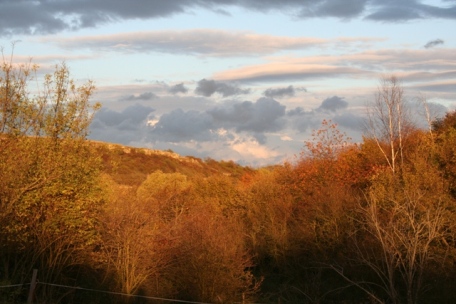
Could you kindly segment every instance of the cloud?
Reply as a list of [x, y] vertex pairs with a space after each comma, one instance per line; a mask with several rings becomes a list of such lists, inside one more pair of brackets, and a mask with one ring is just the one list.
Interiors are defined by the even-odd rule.
[[442, 3], [440, 6], [428, 4], [418, 0], [396, 1], [373, 0], [370, 8], [371, 13], [364, 18], [370, 20], [386, 22], [403, 22], [411, 20], [430, 18], [441, 19], [456, 19], [456, 5], [450, 5]]
[[240, 160], [245, 162], [246, 159], [273, 159], [277, 162], [276, 157], [280, 154], [276, 151], [274, 151], [263, 145], [256, 140], [247, 138], [246, 139], [240, 138], [235, 138], [231, 143], [230, 148], [234, 151], [238, 153], [242, 158]]
[[349, 0], [339, 1], [312, 1], [308, 3], [304, 7], [299, 14], [300, 18], [323, 17], [335, 17], [343, 19], [348, 19], [356, 17], [362, 14], [366, 8], [368, 1], [366, 0]]
[[179, 109], [163, 114], [155, 124], [149, 128], [149, 138], [154, 141], [166, 141], [175, 143], [193, 141], [203, 142], [217, 140], [222, 136], [226, 136], [232, 132], [239, 133], [244, 133], [255, 138], [259, 143], [264, 144], [266, 141], [265, 133], [281, 130], [285, 125], [285, 121], [283, 117], [285, 114], [285, 106], [274, 100], [269, 98], [261, 98], [254, 102], [249, 101], [241, 102], [234, 101], [211, 108], [205, 111], [196, 111], [192, 110], [186, 111]]
[[35, 1], [0, 1], [0, 11], [2, 11], [2, 17], [0, 21], [1, 34], [35, 34], [33, 33], [45, 34], [54, 33], [65, 30], [75, 30], [83, 28], [95, 27], [101, 24], [116, 22], [120, 20], [145, 19], [169, 16], [176, 13], [181, 13], [193, 6], [191, 1], [160, 1], [138, 0], [128, 1], [92, 0], [54, 1], [40, 0]]
[[171, 149], [181, 155], [189, 155], [204, 158], [231, 160], [243, 165], [254, 166], [262, 166], [270, 164], [276, 164], [282, 162], [284, 158], [284, 154], [259, 143], [256, 139], [249, 136], [242, 136], [229, 132], [225, 132], [217, 140], [205, 142], [197, 142], [193, 141], [176, 143], [160, 142], [155, 142], [149, 147], [162, 150]]
[[146, 92], [138, 95], [131, 95], [125, 96], [121, 98], [122, 100], [131, 101], [146, 101], [158, 98], [154, 93], [150, 92]]
[[[441, 92], [445, 94], [452, 93], [456, 93], [456, 82], [455, 80], [451, 80], [449, 81], [442, 81], [438, 82], [424, 83], [413, 86], [413, 88], [414, 88], [420, 91], [428, 91], [433, 93], [433, 94]], [[454, 94], [450, 95], [448, 99], [453, 99], [454, 101], [455, 96]]]
[[434, 47], [441, 44], [444, 44], [444, 41], [441, 39], [438, 39], [430, 41], [424, 45], [424, 49], [425, 47], [426, 49]]
[[184, 93], [184, 94], [188, 92], [188, 88], [185, 87], [183, 83], [180, 83], [170, 87], [168, 90], [169, 93], [174, 94], [180, 93]]
[[179, 142], [186, 141], [210, 141], [215, 139], [216, 135], [211, 132], [214, 128], [214, 123], [212, 118], [208, 113], [190, 110], [191, 111], [184, 111], [181, 109], [177, 109], [162, 115], [159, 120], [151, 129], [149, 133], [149, 138], [155, 141]]
[[325, 99], [317, 110], [319, 110], [335, 112], [339, 110], [344, 109], [348, 107], [348, 102], [346, 101], [341, 97], [337, 96], [333, 96]]
[[452, 67], [447, 63], [456, 61], [456, 52], [452, 49], [435, 48], [426, 50], [410, 50], [380, 49], [380, 50], [341, 54], [334, 56], [324, 55], [300, 57], [269, 57], [267, 62], [218, 72], [212, 76], [215, 80], [224, 81], [234, 81], [242, 83], [252, 83], [276, 81], [280, 82], [289, 81], [315, 80], [325, 78], [332, 78], [343, 77], [347, 79], [372, 78], [377, 78], [386, 71], [405, 79], [413, 74], [419, 73], [420, 81], [428, 81], [440, 77], [439, 73], [446, 72], [452, 72]]
[[90, 128], [91, 133], [89, 137], [95, 140], [120, 143], [126, 145], [133, 141], [139, 141], [142, 137], [142, 131], [146, 125], [148, 117], [155, 109], [137, 104], [126, 108], [120, 112], [104, 108], [95, 114], [93, 121]]
[[290, 127], [295, 130], [299, 133], [304, 133], [309, 130], [314, 130], [319, 128], [323, 119], [331, 119], [333, 116], [331, 112], [327, 112], [321, 111], [317, 109], [306, 110], [301, 107], [297, 107], [287, 111], [287, 122]]
[[417, 19], [428, 18], [456, 19], [456, 6], [453, 2], [425, 4], [418, 0], [398, 1], [368, 0], [287, 0], [283, 1], [269, 0], [252, 0], [248, 1], [232, 0], [221, 1], [217, 0], [174, 0], [162, 1], [140, 0], [123, 1], [101, 0], [87, 0], [57, 1], [38, 0], [34, 1], [0, 1], [0, 9], [2, 16], [0, 23], [0, 35], [29, 34], [44, 34], [55, 33], [67, 30], [74, 30], [97, 27], [102, 24], [118, 22], [124, 20], [143, 20], [167, 17], [174, 15], [193, 12], [198, 9], [207, 9], [215, 12], [222, 13], [227, 17], [230, 13], [230, 9], [235, 7], [262, 12], [279, 11], [294, 17], [305, 19], [310, 18], [332, 17], [342, 19], [364, 18], [370, 20], [388, 22], [400, 22]]
[[[171, 111], [177, 108], [181, 108], [185, 111], [190, 110], [196, 110], [203, 111], [214, 106], [216, 100], [207, 98], [202, 96], [196, 96], [193, 94], [172, 94], [167, 91], [172, 87], [164, 82], [152, 82], [148, 81], [140, 84], [137, 83], [124, 85], [110, 84], [106, 86], [98, 86], [94, 96], [94, 100], [99, 101], [104, 106], [119, 111], [133, 104], [140, 104], [144, 106], [148, 106], [154, 108], [154, 113], [158, 116]], [[125, 101], [125, 97], [132, 95], [138, 96], [138, 94], [131, 94], [131, 92], [152, 92], [158, 96], [157, 98], [148, 100]]]
[[297, 107], [288, 111], [287, 112], [287, 117], [289, 121], [290, 126], [295, 130], [299, 132], [304, 132], [308, 130], [308, 129], [312, 129], [316, 127], [321, 121], [320, 116], [319, 118], [319, 113], [312, 111], [306, 111], [301, 107]]
[[282, 129], [284, 121], [281, 119], [285, 114], [285, 106], [273, 99], [264, 97], [259, 99], [254, 103], [249, 101], [245, 101], [241, 103], [236, 103], [226, 106], [220, 106], [210, 110], [208, 112], [214, 119], [219, 124], [223, 127], [229, 129], [233, 128], [239, 132], [244, 131], [258, 133], [277, 131]]
[[[308, 130], [320, 128], [321, 120], [331, 118], [345, 128], [351, 128], [357, 132], [355, 122], [360, 119], [355, 113], [349, 112], [344, 106], [344, 102], [342, 98], [335, 96], [322, 101], [320, 105], [310, 110], [306, 110], [302, 107], [289, 108], [275, 99], [267, 97], [262, 97], [254, 101], [227, 100], [222, 103], [209, 103], [197, 110], [191, 107], [186, 109], [180, 108], [176, 109], [168, 108], [160, 114], [153, 108], [138, 104], [131, 106], [119, 111], [104, 108], [95, 115], [91, 130], [90, 139], [165, 150], [171, 149], [183, 155], [192, 155], [198, 157], [210, 157], [218, 159], [230, 159], [250, 165], [255, 164], [268, 164], [280, 162], [285, 158], [286, 154], [292, 155], [301, 147]], [[170, 96], [174, 98], [180, 99], [180, 97]], [[189, 101], [185, 96], [185, 102]], [[319, 109], [324, 107], [325, 111]], [[163, 101], [161, 97], [159, 103]]]
[[310, 79], [315, 79], [328, 77], [333, 78], [348, 75], [360, 75], [366, 73], [362, 69], [350, 67], [342, 67], [319, 64], [297, 64], [273, 62], [254, 66], [249, 66], [237, 69], [229, 70], [217, 73], [213, 77], [221, 80], [242, 82], [249, 83], [282, 81], [290, 81]]
[[303, 107], [298, 107], [290, 109], [286, 113], [288, 125], [299, 132], [303, 133], [311, 129], [319, 129], [323, 119], [331, 119], [343, 128], [353, 130], [359, 133], [361, 130], [362, 114], [358, 113], [352, 109], [348, 108], [348, 102], [344, 100], [344, 98], [337, 96], [325, 98], [317, 108], [311, 109], [306, 111]]
[[115, 111], [105, 108], [103, 108], [98, 112], [94, 115], [94, 120], [98, 120], [107, 126], [117, 126], [126, 123], [137, 126], [143, 122], [147, 117], [150, 113], [155, 110], [151, 108], [137, 104], [126, 108], [120, 112]]
[[251, 91], [248, 89], [241, 89], [235, 85], [217, 81], [211, 80], [201, 79], [203, 80], [198, 81], [197, 86], [195, 90], [195, 93], [202, 96], [209, 97], [213, 95], [214, 93], [218, 93], [225, 97], [236, 95], [245, 94], [249, 93]]
[[339, 125], [339, 126], [358, 131], [362, 129], [364, 121], [365, 121], [363, 117], [356, 115], [352, 113], [347, 112], [339, 115], [336, 115], [332, 120]]
[[299, 116], [304, 114], [305, 113], [306, 113], [304, 109], [304, 108], [301, 107], [297, 107], [293, 109], [287, 111], [286, 114], [289, 116]]
[[291, 84], [290, 86], [283, 88], [278, 88], [272, 89], [274, 88], [267, 89], [264, 93], [264, 94], [266, 97], [275, 98], [279, 98], [287, 96], [294, 96], [295, 94], [295, 90], [293, 86]]
[[73, 49], [88, 48], [96, 50], [114, 51], [128, 53], [146, 53], [155, 52], [190, 55], [201, 55], [217, 57], [252, 56], [271, 54], [284, 50], [295, 50], [316, 47], [321, 47], [331, 42], [329, 40], [317, 38], [299, 37], [285, 37], [259, 34], [243, 31], [230, 31], [207, 29], [171, 30], [134, 32], [97, 36], [86, 36], [70, 38], [59, 37], [57, 38], [44, 38], [44, 41], [55, 43], [66, 49]]
[[[420, 19], [424, 18], [423, 11], [419, 9], [413, 5], [412, 6], [402, 5], [397, 1], [398, 5], [381, 5], [380, 9], [376, 10], [371, 14], [366, 17], [366, 19], [377, 21], [403, 22], [409, 20]], [[410, 4], [410, 1], [404, 1], [408, 4]]]

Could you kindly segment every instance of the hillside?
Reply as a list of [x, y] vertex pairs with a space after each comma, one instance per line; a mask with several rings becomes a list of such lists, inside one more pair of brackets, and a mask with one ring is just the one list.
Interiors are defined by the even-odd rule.
[[102, 159], [104, 172], [110, 175], [118, 184], [131, 185], [139, 185], [146, 179], [147, 175], [155, 171], [159, 170], [165, 173], [181, 173], [189, 177], [207, 177], [213, 175], [223, 175], [238, 178], [247, 173], [251, 173], [256, 170], [249, 167], [245, 167], [237, 164], [232, 161], [217, 161], [209, 158], [204, 160], [199, 158], [187, 156], [182, 156], [172, 151], [153, 150], [151, 149], [130, 147], [117, 144], [98, 142], [93, 141], [99, 154]]

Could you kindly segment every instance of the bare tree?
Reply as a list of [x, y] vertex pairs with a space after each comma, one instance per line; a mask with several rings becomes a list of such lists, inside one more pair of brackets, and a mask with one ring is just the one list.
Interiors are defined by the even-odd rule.
[[[369, 238], [374, 242], [358, 246], [358, 257], [362, 263], [370, 268], [380, 280], [382, 286], [393, 303], [398, 303], [402, 302], [401, 298], [406, 298], [407, 303], [417, 303], [422, 288], [423, 274], [430, 261], [442, 261], [432, 246], [443, 243], [448, 234], [447, 227], [449, 227], [448, 204], [449, 198], [446, 192], [444, 183], [436, 169], [429, 166], [424, 167], [421, 162], [420, 167], [414, 166], [413, 170], [408, 170], [403, 175], [402, 183], [397, 183], [397, 179], [390, 173], [385, 173], [375, 181], [366, 195], [364, 205], [360, 209], [362, 228], [365, 237]], [[399, 285], [404, 286], [405, 294], [400, 292]], [[430, 170], [424, 173], [421, 169]]]
[[[417, 129], [411, 122], [403, 96], [403, 90], [398, 80], [394, 77], [384, 78], [374, 101], [367, 110], [369, 135], [376, 143], [388, 166], [371, 177], [369, 186], [365, 191], [364, 196], [360, 201], [354, 234], [355, 261], [370, 270], [377, 279], [365, 281], [353, 279], [344, 274], [342, 270], [332, 267], [348, 281], [364, 290], [377, 302], [381, 302], [386, 295], [392, 303], [417, 303], [423, 288], [423, 279], [430, 263], [443, 264], [444, 259], [439, 248], [449, 248], [446, 241], [450, 236], [450, 199], [447, 182], [433, 160], [432, 135], [426, 132], [410, 132]], [[431, 116], [427, 111], [428, 120]], [[406, 142], [413, 143], [406, 146]]]
[[406, 131], [410, 128], [410, 123], [407, 111], [407, 107], [403, 97], [403, 89], [398, 79], [394, 76], [385, 77], [381, 80], [381, 84], [374, 100], [367, 108], [367, 127], [368, 135], [374, 139], [393, 173], [397, 172], [398, 163], [403, 165], [403, 141]]

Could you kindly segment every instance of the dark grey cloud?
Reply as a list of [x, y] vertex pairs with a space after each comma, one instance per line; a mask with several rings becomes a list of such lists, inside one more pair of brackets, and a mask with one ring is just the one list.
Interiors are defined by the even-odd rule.
[[425, 48], [427, 49], [430, 48], [434, 47], [441, 44], [444, 44], [444, 41], [441, 39], [437, 39], [430, 41], [425, 44], [424, 47]]
[[283, 117], [285, 114], [285, 106], [274, 100], [269, 98], [261, 98], [255, 102], [246, 101], [244, 102], [233, 102], [221, 105], [205, 111], [185, 111], [181, 109], [177, 109], [162, 115], [156, 124], [149, 128], [149, 139], [157, 142], [164, 141], [176, 143], [192, 141], [201, 142], [216, 141], [222, 136], [226, 139], [227, 134], [220, 135], [219, 130], [226, 130], [230, 132], [243, 132], [252, 136], [261, 144], [266, 143], [266, 137], [265, 133], [281, 130], [285, 127], [285, 121]]
[[179, 84], [174, 85], [170, 87], [169, 86], [168, 92], [172, 94], [183, 93], [185, 93], [184, 94], [188, 92], [188, 88], [183, 85], [185, 84], [181, 83]]
[[358, 16], [362, 14], [366, 8], [368, 1], [366, 0], [348, 0], [340, 1], [334, 0], [336, 1], [313, 1], [300, 10], [299, 16], [303, 18], [316, 17], [335, 17], [344, 19], [353, 18]]
[[346, 112], [341, 114], [334, 117], [333, 116], [333, 121], [342, 127], [354, 130], [359, 131], [363, 128], [363, 124], [365, 120], [364, 118], [358, 115], [351, 113]]
[[244, 131], [260, 133], [282, 130], [285, 121], [281, 118], [285, 115], [285, 106], [281, 104], [277, 101], [271, 98], [262, 97], [254, 103], [249, 101], [245, 101], [241, 103], [235, 103], [228, 106], [220, 106], [210, 110], [208, 112], [221, 127], [228, 128], [233, 128], [239, 132]]
[[158, 98], [154, 93], [150, 92], [146, 92], [138, 95], [130, 95], [122, 97], [121, 98], [122, 100], [129, 101], [146, 101]]
[[192, 1], [187, 1], [171, 0], [167, 1], [155, 0], [134, 0], [130, 1], [108, 0], [84, 0], [62, 1], [36, 0], [24, 0], [20, 1], [0, 1], [0, 24], [1, 34], [13, 35], [14, 34], [31, 34], [38, 33], [43, 34], [54, 33], [64, 30], [68, 30], [93, 27], [106, 23], [113, 22], [124, 19], [144, 19], [169, 16], [173, 14], [185, 12], [194, 6]]
[[204, 112], [189, 110], [191, 111], [184, 111], [181, 109], [177, 109], [161, 116], [158, 122], [152, 128], [149, 135], [152, 140], [157, 141], [177, 142], [188, 141], [210, 141], [215, 139], [215, 134], [210, 131], [214, 129], [214, 122], [211, 116]]
[[297, 107], [286, 112], [290, 124], [292, 128], [300, 132], [304, 132], [309, 129], [316, 128], [318, 124], [321, 120], [317, 113], [313, 110], [307, 111], [301, 107]]
[[0, 1], [0, 35], [26, 34], [43, 33], [53, 33], [61, 31], [68, 28], [68, 24], [63, 20], [55, 16], [55, 12], [51, 10], [46, 9], [47, 4], [43, 1]]
[[275, 98], [279, 98], [287, 96], [294, 96], [295, 94], [295, 90], [293, 86], [291, 84], [290, 86], [283, 88], [270, 88], [265, 91], [264, 94], [266, 97]]
[[331, 119], [343, 128], [354, 130], [358, 132], [360, 131], [360, 127], [363, 120], [362, 116], [347, 111], [348, 104], [349, 103], [342, 98], [337, 96], [333, 96], [324, 100], [319, 107], [307, 111], [301, 107], [294, 108], [287, 111], [287, 116], [291, 127], [300, 132], [304, 132], [311, 129], [316, 129], [320, 128], [321, 122], [324, 119]]
[[90, 134], [89, 138], [102, 141], [119, 143], [124, 144], [128, 144], [133, 141], [139, 140], [142, 136], [142, 131], [146, 125], [148, 117], [155, 109], [137, 104], [126, 108], [120, 112], [104, 108], [95, 114], [93, 121], [90, 127], [91, 134]]
[[400, 22], [417, 19], [433, 18], [454, 19], [456, 18], [456, 5], [453, 3], [449, 5], [434, 5], [426, 4], [419, 0], [403, 0], [399, 1], [389, 0], [370, 0], [370, 7], [372, 12], [365, 18], [367, 19], [385, 22]]
[[241, 89], [236, 85], [228, 83], [211, 80], [201, 79], [203, 80], [198, 81], [197, 86], [195, 90], [195, 93], [202, 96], [209, 97], [215, 93], [219, 93], [224, 97], [243, 94], [247, 94], [251, 91], [248, 89]]
[[344, 109], [348, 107], [348, 102], [343, 99], [345, 98], [337, 96], [333, 96], [326, 99], [325, 99], [317, 110], [331, 111], [333, 112]]
[[305, 112], [304, 108], [300, 107], [296, 107], [296, 108], [289, 110], [286, 112], [287, 116], [299, 116], [304, 114]]
[[37, 0], [24, 0], [20, 1], [0, 1], [0, 31], [1, 35], [26, 34], [41, 34], [54, 33], [64, 30], [75, 30], [83, 28], [95, 27], [104, 24], [126, 20], [160, 18], [167, 17], [172, 15], [191, 12], [195, 9], [202, 8], [228, 15], [230, 6], [265, 12], [273, 11], [281, 11], [294, 17], [307, 18], [330, 17], [345, 19], [364, 17], [371, 20], [396, 22], [422, 18], [435, 18], [456, 19], [456, 3], [447, 1], [446, 4], [425, 4], [421, 1], [417, 0], [386, 1], [382, 0], [286, 0], [279, 1], [275, 0], [166, 0], [132, 0], [128, 1], [114, 0], [83, 0], [61, 1]]
[[119, 125], [126, 122], [133, 125], [138, 125], [146, 119], [149, 114], [155, 110], [151, 108], [137, 104], [126, 108], [123, 111], [119, 112], [105, 108], [103, 108], [98, 112], [94, 115], [94, 120], [98, 120], [107, 126], [114, 126]]
[[424, 18], [423, 11], [417, 8], [416, 2], [407, 0], [402, 2], [400, 1], [395, 2], [395, 4], [391, 1], [386, 1], [386, 5], [384, 4], [380, 5], [379, 9], [368, 15], [366, 18], [377, 21], [381, 21], [386, 22], [386, 21], [395, 22], [401, 22], [409, 20], [419, 19]]

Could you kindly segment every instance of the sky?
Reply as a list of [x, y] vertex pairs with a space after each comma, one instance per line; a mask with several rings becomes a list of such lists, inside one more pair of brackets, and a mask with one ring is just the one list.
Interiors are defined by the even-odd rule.
[[294, 160], [324, 119], [330, 120], [356, 142], [362, 139], [366, 107], [375, 97], [382, 77], [396, 76], [404, 87], [406, 101], [413, 107], [419, 108], [419, 100], [425, 99], [435, 117], [456, 109], [456, 0], [133, 0], [0, 0], [0, 45], [7, 56], [14, 51], [14, 61], [19, 63], [29, 59], [38, 64], [43, 72], [51, 72], [56, 64], [65, 62], [70, 69], [71, 75], [79, 84], [92, 79], [98, 89], [91, 100], [102, 103], [102, 109], [95, 114], [89, 139], [160, 150], [172, 150], [182, 155], [234, 161], [243, 165], [262, 166]]

